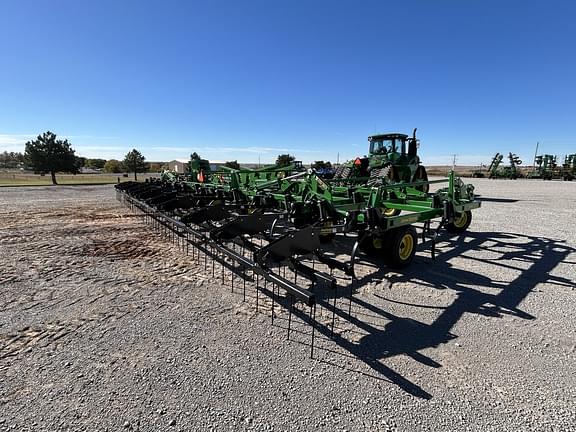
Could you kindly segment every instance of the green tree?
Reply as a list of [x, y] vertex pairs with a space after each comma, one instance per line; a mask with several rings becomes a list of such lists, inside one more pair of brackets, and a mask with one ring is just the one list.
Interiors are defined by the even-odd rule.
[[278, 167], [282, 167], [290, 165], [295, 161], [295, 157], [291, 155], [287, 154], [282, 154], [277, 157], [276, 164]]
[[107, 173], [120, 173], [124, 171], [124, 167], [120, 161], [113, 159], [107, 160], [103, 168], [103, 171]]
[[2, 153], [0, 153], [0, 168], [7, 168], [12, 169], [21, 167], [25, 163], [24, 154], [17, 152], [9, 152], [5, 151]]
[[103, 169], [106, 162], [106, 160], [104, 159], [94, 158], [96, 159], [87, 159], [85, 163], [86, 168], [99, 169]]
[[67, 140], [59, 140], [54, 133], [48, 131], [43, 134], [38, 136], [36, 140], [28, 141], [25, 145], [25, 159], [34, 171], [42, 173], [50, 173], [53, 185], [57, 184], [55, 173], [60, 172], [78, 173], [78, 166], [74, 151]]
[[79, 169], [86, 166], [86, 161], [88, 160], [84, 157], [76, 156], [76, 164], [78, 168]]
[[137, 172], [148, 172], [148, 165], [145, 161], [145, 158], [138, 150], [134, 149], [130, 151], [130, 152], [126, 154], [123, 164], [127, 171], [134, 171], [134, 180], [137, 181]]
[[236, 159], [233, 161], [229, 161], [225, 162], [225, 166], [234, 169], [239, 170], [240, 168], [240, 166]]

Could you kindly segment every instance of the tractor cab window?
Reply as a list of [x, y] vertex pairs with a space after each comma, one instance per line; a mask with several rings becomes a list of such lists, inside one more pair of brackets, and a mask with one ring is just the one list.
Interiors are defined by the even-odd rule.
[[385, 154], [391, 152], [396, 152], [396, 147], [393, 139], [380, 139], [371, 141], [370, 146], [370, 154]]
[[402, 155], [406, 154], [406, 143], [404, 139], [398, 138], [396, 140], [396, 146], [399, 150]]

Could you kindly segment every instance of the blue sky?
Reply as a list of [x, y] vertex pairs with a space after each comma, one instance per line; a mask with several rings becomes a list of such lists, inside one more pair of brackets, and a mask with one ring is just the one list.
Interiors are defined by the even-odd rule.
[[378, 131], [410, 132], [418, 126], [424, 164], [448, 164], [454, 152], [462, 164], [487, 163], [495, 151], [518, 153], [525, 162], [531, 162], [537, 140], [542, 151], [559, 155], [576, 152], [576, 6], [571, 1], [403, 1], [245, 1], [0, 0], [0, 151], [22, 151], [26, 140], [48, 129], [68, 138], [80, 156], [119, 158], [135, 146], [150, 160], [187, 159], [193, 150], [212, 160], [273, 161], [278, 153], [290, 152], [303, 161], [347, 159], [366, 153], [368, 135]]

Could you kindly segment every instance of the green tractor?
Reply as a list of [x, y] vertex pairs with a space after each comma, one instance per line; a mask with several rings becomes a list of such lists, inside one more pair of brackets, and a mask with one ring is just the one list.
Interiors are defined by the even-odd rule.
[[[429, 179], [426, 170], [417, 154], [419, 142], [416, 138], [416, 127], [411, 138], [410, 136], [398, 133], [380, 134], [369, 136], [369, 155], [362, 158], [358, 157], [354, 160], [345, 163], [338, 167], [333, 179], [366, 179], [368, 185], [378, 185], [384, 183], [402, 183], [425, 182]], [[424, 192], [428, 192], [429, 184], [421, 184], [414, 187]]]

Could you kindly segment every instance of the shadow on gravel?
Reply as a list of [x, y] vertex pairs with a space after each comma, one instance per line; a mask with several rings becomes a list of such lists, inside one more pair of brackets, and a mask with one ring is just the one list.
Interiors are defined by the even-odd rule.
[[477, 195], [476, 199], [481, 202], [486, 202], [505, 203], [515, 203], [519, 201], [520, 200], [515, 199], [501, 198], [495, 198], [478, 196]]
[[[354, 306], [352, 316], [348, 315], [348, 308], [336, 309], [336, 314], [343, 320], [348, 321], [364, 333], [359, 341], [353, 342], [338, 334], [331, 335], [330, 328], [319, 325], [319, 331], [332, 339], [342, 348], [372, 368], [378, 377], [390, 380], [408, 393], [420, 398], [430, 399], [432, 395], [383, 364], [381, 360], [392, 356], [406, 355], [427, 366], [437, 368], [442, 365], [418, 351], [427, 348], [436, 347], [455, 338], [451, 330], [466, 312], [491, 317], [500, 317], [505, 314], [528, 320], [537, 318], [517, 307], [540, 282], [573, 288], [574, 282], [568, 279], [551, 275], [550, 272], [576, 250], [562, 242], [546, 238], [516, 234], [491, 232], [485, 233], [468, 232], [465, 236], [442, 239], [444, 250], [435, 261], [421, 256], [402, 274], [393, 273], [383, 268], [362, 278], [356, 283], [357, 287], [379, 279], [393, 283], [410, 282], [436, 289], [449, 289], [457, 294], [456, 300], [447, 307], [422, 305], [388, 299], [377, 293], [373, 294], [382, 301], [424, 308], [439, 310], [439, 316], [430, 324], [397, 316], [365, 301], [357, 296], [352, 299]], [[481, 274], [452, 266], [448, 261], [455, 257], [519, 273], [514, 280], [494, 280]], [[378, 328], [364, 321], [363, 316], [359, 311], [372, 313], [390, 321], [382, 328]], [[491, 258], [479, 258], [469, 251], [486, 251]], [[330, 300], [326, 298], [325, 303], [328, 309]], [[331, 362], [327, 362], [336, 366], [345, 367]]]

